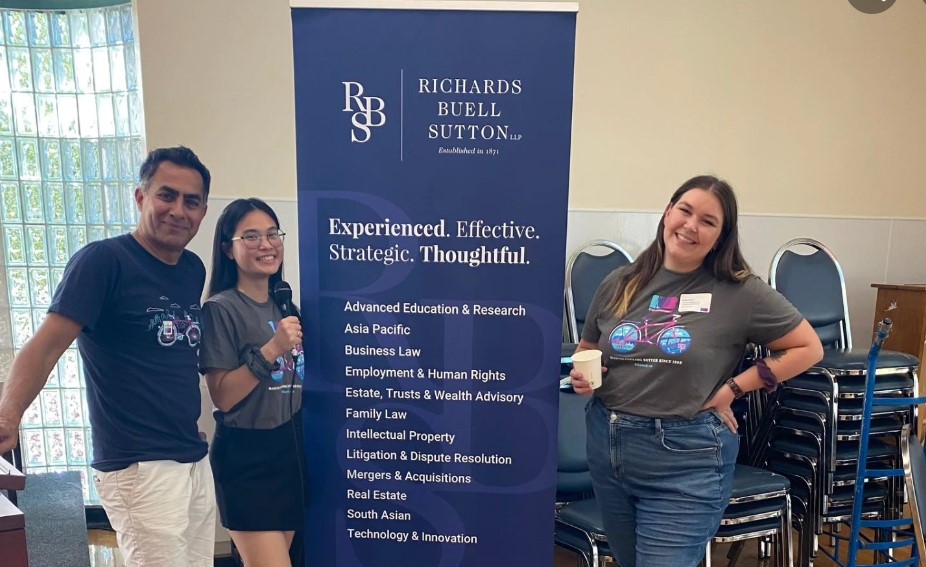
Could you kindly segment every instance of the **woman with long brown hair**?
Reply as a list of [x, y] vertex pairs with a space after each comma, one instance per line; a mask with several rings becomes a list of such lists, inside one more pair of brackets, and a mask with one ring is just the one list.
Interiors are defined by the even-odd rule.
[[[595, 395], [586, 412], [588, 460], [610, 547], [621, 567], [695, 567], [703, 557], [705, 546], [717, 529], [732, 489], [732, 476], [739, 445], [731, 403], [746, 392], [764, 387], [769, 389], [807, 369], [822, 358], [822, 345], [813, 329], [787, 300], [751, 272], [739, 248], [736, 198], [729, 184], [713, 176], [699, 176], [686, 181], [672, 196], [660, 220], [654, 241], [632, 265], [616, 270], [602, 282], [591, 305], [577, 350], [600, 349], [606, 373], [600, 387], [593, 390], [585, 376], [573, 369], [572, 384], [578, 394]], [[767, 345], [773, 354], [742, 373], [734, 375], [747, 343]]]

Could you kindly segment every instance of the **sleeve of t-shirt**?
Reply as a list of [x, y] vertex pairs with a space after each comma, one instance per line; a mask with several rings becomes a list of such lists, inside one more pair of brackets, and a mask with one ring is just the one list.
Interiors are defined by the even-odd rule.
[[76, 252], [66, 265], [61, 281], [54, 293], [48, 312], [62, 315], [78, 323], [85, 328], [93, 329], [100, 317], [108, 300], [118, 281], [119, 265], [113, 252], [102, 242], [94, 242]]
[[750, 342], [762, 345], [766, 345], [782, 337], [797, 327], [805, 317], [783, 296], [756, 276], [746, 283], [753, 295], [754, 306], [747, 330], [747, 337]]
[[200, 290], [205, 284], [206, 272], [204, 264], [199, 256], [188, 250], [184, 250], [184, 254], [187, 258], [189, 262], [191, 262], [196, 273], [199, 283]]
[[207, 301], [203, 306], [203, 337], [199, 352], [199, 362], [200, 372], [204, 373], [208, 369], [214, 369], [233, 370], [241, 366], [242, 362], [239, 358], [238, 349], [238, 342], [234, 316], [226, 306], [217, 301]]
[[601, 331], [599, 325], [599, 320], [602, 315], [603, 306], [610, 300], [618, 280], [616, 272], [611, 272], [602, 282], [597, 289], [589, 308], [581, 334], [581, 339], [590, 343], [597, 344], [601, 335]]

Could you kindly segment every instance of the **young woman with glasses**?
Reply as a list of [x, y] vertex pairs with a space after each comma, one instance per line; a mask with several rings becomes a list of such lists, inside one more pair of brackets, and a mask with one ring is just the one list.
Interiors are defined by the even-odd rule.
[[304, 522], [303, 449], [300, 407], [303, 378], [302, 330], [298, 316], [284, 316], [270, 293], [282, 279], [283, 239], [277, 216], [267, 204], [256, 198], [234, 200], [220, 215], [215, 233], [208, 299], [203, 305], [204, 332], [200, 351], [200, 371], [204, 374], [215, 409], [216, 433], [210, 451], [221, 523], [228, 529], [246, 567], [291, 566], [290, 551], [295, 532], [301, 531]]

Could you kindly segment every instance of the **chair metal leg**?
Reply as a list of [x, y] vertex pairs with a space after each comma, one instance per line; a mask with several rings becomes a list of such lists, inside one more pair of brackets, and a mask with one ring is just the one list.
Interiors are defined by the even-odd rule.
[[813, 532], [812, 519], [807, 519], [802, 527], [801, 536], [801, 558], [802, 562], [801, 567], [813, 567], [816, 549], [816, 534]]
[[793, 560], [793, 540], [792, 517], [792, 511], [790, 495], [786, 495], [786, 509], [782, 519], [782, 533], [780, 537], [781, 546], [783, 554], [783, 561], [779, 560], [780, 565], [784, 567], [794, 567]]
[[758, 559], [766, 559], [770, 558], [772, 553], [771, 548], [770, 542], [765, 538], [761, 538], [758, 543]]
[[[734, 567], [736, 564], [743, 548], [743, 544], [738, 546], [733, 546], [728, 554], [728, 567]], [[746, 543], [744, 542], [736, 542], [739, 543]]]
[[[734, 555], [738, 557], [740, 553], [742, 548], [745, 544], [745, 540], [732, 543], [727, 555], [728, 560], [733, 561]], [[733, 565], [735, 563], [729, 563], [729, 565]]]

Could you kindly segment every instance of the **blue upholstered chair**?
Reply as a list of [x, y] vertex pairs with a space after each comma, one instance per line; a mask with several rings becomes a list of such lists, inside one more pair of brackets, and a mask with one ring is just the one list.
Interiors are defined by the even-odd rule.
[[569, 258], [566, 266], [564, 343], [578, 343], [588, 310], [599, 284], [614, 270], [633, 262], [633, 258], [618, 244], [605, 240], [594, 240], [584, 244], [575, 250]]
[[[772, 260], [769, 272], [769, 283], [792, 303], [804, 316], [819, 335], [825, 348], [852, 349], [852, 342], [844, 273], [834, 255], [820, 242], [807, 238], [798, 238], [790, 241], [779, 248]], [[810, 254], [801, 254], [798, 250], [811, 250]]]

